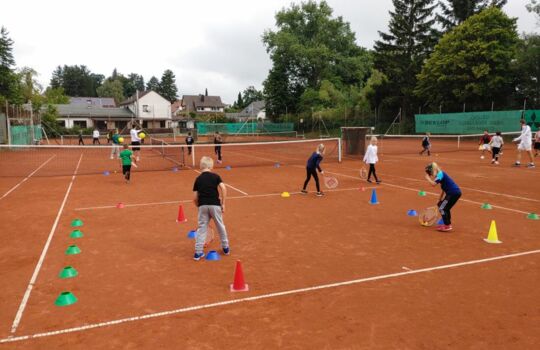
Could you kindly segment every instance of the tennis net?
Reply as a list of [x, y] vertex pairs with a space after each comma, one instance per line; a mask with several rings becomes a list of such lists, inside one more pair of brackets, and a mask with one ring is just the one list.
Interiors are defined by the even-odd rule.
[[[422, 141], [425, 135], [366, 135], [366, 144], [368, 144], [372, 136], [376, 136], [378, 140], [379, 153], [392, 155], [393, 154], [418, 154], [422, 149]], [[468, 135], [430, 135], [431, 151], [437, 153], [453, 152], [478, 151], [478, 145], [483, 134], [472, 134]], [[520, 132], [508, 132], [502, 134], [504, 140], [507, 144], [520, 135]], [[495, 134], [490, 133], [491, 137]]]
[[[340, 139], [324, 139], [247, 143], [222, 143], [222, 163], [218, 165], [214, 144], [196, 144], [192, 146], [170, 144], [164, 140], [147, 138], [145, 145], [140, 146], [140, 160], [137, 168], [133, 171], [167, 171], [194, 168], [198, 169], [200, 158], [205, 155], [214, 159], [216, 168], [235, 167], [244, 167], [286, 165], [304, 165], [307, 159], [321, 142], [326, 145], [325, 162], [338, 162], [341, 158], [341, 152]], [[0, 145], [0, 177], [24, 177], [35, 171], [34, 176], [71, 176], [79, 163], [77, 174], [110, 174], [121, 170], [120, 161], [115, 157], [111, 159], [112, 146], [41, 145], [35, 146], [26, 145], [22, 146]]]

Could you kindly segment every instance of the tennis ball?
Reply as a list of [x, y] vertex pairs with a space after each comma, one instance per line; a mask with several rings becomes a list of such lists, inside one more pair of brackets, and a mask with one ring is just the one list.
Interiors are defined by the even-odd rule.
[[146, 136], [146, 134], [142, 132], [138, 134], [139, 138], [144, 139]]
[[121, 137], [117, 140], [121, 143], [125, 142], [124, 141], [124, 138], [122, 137]]

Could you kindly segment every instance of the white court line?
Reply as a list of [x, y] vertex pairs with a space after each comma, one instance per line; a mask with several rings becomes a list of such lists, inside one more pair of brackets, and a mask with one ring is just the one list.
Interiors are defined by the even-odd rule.
[[[421, 189], [417, 189], [393, 184], [386, 182], [381, 183], [381, 186], [387, 186], [416, 192]], [[496, 205], [492, 205], [493, 208], [496, 208], [514, 212], [522, 214], [529, 214], [529, 212], [519, 210], [511, 208], [504, 207]], [[355, 179], [359, 179], [359, 177], [349, 175], [335, 172], [325, 171], [327, 173], [346, 177]], [[460, 201], [471, 203], [479, 205], [485, 204], [483, 203], [462, 198], [460, 198]], [[440, 193], [437, 193], [425, 191], [427, 195], [428, 194], [436, 196], [440, 196]]]
[[55, 220], [51, 229], [49, 235], [42, 252], [31, 278], [22, 300], [12, 325], [11, 329], [11, 333], [14, 334], [18, 327], [22, 317], [34, 285], [36, 281], [55, 232], [60, 218], [66, 203], [69, 195], [82, 159], [83, 157], [82, 153], [78, 162], [60, 207]]
[[[150, 202], [148, 203], [124, 204], [124, 207], [129, 207], [152, 206], [165, 205], [172, 204], [189, 203], [194, 200], [181, 200], [179, 201]], [[279, 196], [282, 194], [280, 193], [268, 193], [266, 194], [248, 195], [227, 197], [227, 199], [238, 199], [257, 198]], [[117, 205], [110, 205], [106, 206], [87, 207], [73, 209], [76, 211], [93, 210], [108, 209], [115, 209]], [[355, 187], [353, 188], [333, 189], [329, 189], [324, 192], [341, 192], [346, 191], [361, 190], [361, 188]], [[298, 195], [302, 193], [298, 191], [299, 192], [290, 192], [289, 195]], [[365, 190], [371, 189], [376, 187], [364, 187]]]
[[248, 297], [182, 308], [119, 319], [76, 327], [47, 332], [15, 337], [0, 339], [0, 343], [6, 343], [46, 337], [57, 335], [84, 331], [92, 329], [101, 328], [126, 323], [133, 322], [201, 310], [267, 299], [310, 292], [319, 290], [335, 288], [369, 282], [389, 279], [428, 272], [485, 263], [540, 253], [540, 249], [486, 258], [424, 268], [420, 269], [415, 269], [382, 275], [362, 278], [334, 283], [318, 285], [309, 287], [264, 294]]
[[[231, 188], [237, 191], [238, 192], [243, 194], [244, 196], [248, 196], [248, 193], [245, 192], [237, 188], [232, 186], [232, 185], [225, 183], [226, 186]], [[191, 169], [194, 171], [198, 173], [199, 174], [201, 174], [201, 172], [195, 169]]]
[[9, 190], [1, 197], [0, 196], [0, 200], [6, 197], [7, 196], [22, 184], [26, 181], [51, 160], [57, 155], [53, 155], [43, 163], [25, 178]]
[[[506, 194], [504, 193], [499, 193], [482, 190], [477, 189], [468, 187], [459, 186], [460, 188], [468, 190], [486, 194], [502, 196], [510, 198], [525, 200], [527, 201], [540, 202], [540, 200], [524, 197]], [[425, 182], [425, 180], [394, 175], [387, 173], [378, 173], [382, 175], [393, 177], [418, 182]], [[359, 169], [352, 168], [343, 166], [343, 168], [351, 170], [355, 170], [358, 171]]]

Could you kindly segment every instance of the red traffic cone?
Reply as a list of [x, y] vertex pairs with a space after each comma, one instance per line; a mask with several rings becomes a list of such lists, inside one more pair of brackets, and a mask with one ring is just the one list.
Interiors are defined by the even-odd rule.
[[178, 216], [176, 221], [179, 222], [184, 223], [182, 222], [187, 222], [187, 220], [184, 213], [183, 207], [181, 204], [179, 207]]
[[237, 260], [236, 265], [234, 276], [234, 280], [233, 284], [230, 285], [230, 291], [233, 292], [242, 292], [249, 291], [249, 287], [248, 286], [245, 282], [243, 272], [242, 265], [240, 260]]
[[119, 202], [116, 207], [119, 209], [121, 209], [125, 207], [125, 205], [121, 202]]

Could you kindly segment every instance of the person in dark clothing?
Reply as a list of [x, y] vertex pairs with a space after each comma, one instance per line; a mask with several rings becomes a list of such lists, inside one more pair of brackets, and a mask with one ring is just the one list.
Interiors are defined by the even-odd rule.
[[218, 131], [216, 131], [214, 135], [215, 153], [218, 157], [217, 162], [219, 164], [221, 164], [222, 160], [221, 149], [223, 147], [219, 146], [223, 143], [222, 137]]
[[320, 189], [320, 185], [317, 170], [322, 174], [324, 174], [323, 170], [321, 169], [320, 164], [322, 161], [325, 150], [325, 146], [323, 144], [319, 144], [316, 150], [310, 157], [307, 162], [306, 169], [307, 176], [301, 191], [302, 194], [306, 194], [308, 193], [306, 189], [311, 177], [313, 177], [315, 181], [317, 190], [316, 195], [319, 196], [323, 196], [324, 194]]
[[188, 132], [188, 136], [186, 137], [185, 142], [188, 146], [188, 155], [191, 155], [192, 151], [192, 146], [194, 143], [194, 138], [192, 136], [191, 132]]

